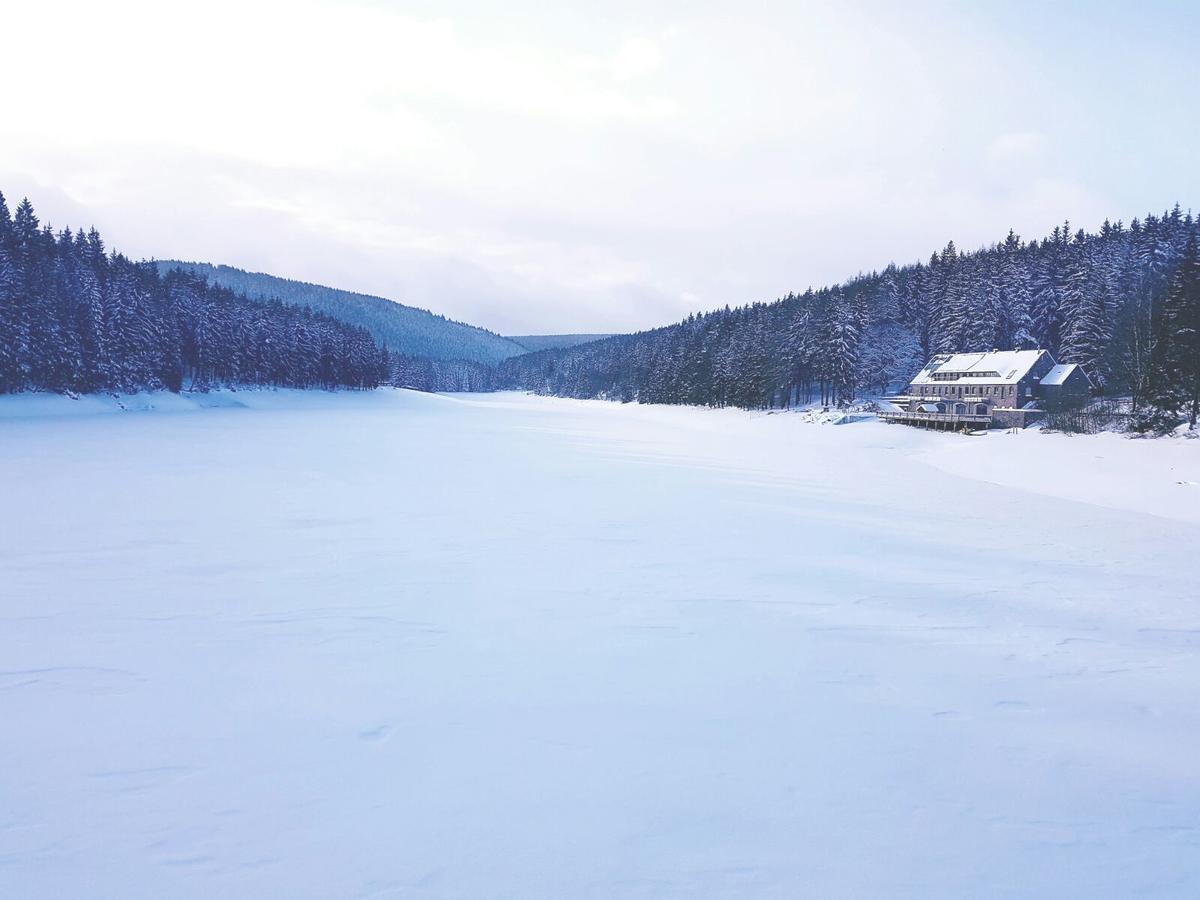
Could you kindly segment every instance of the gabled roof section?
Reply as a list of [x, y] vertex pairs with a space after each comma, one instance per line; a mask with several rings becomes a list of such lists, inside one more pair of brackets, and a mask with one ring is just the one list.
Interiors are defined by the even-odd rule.
[[1055, 366], [1041, 378], [1040, 384], [1044, 386], [1062, 386], [1067, 380], [1080, 367], [1076, 364], [1060, 364]]
[[913, 380], [912, 384], [953, 383], [968, 384], [991, 383], [1016, 383], [1024, 377], [1046, 351], [1042, 350], [1019, 350], [948, 354], [933, 357]]

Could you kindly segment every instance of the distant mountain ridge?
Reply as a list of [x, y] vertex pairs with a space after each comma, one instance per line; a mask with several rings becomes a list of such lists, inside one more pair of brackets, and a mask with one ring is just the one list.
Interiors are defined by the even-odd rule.
[[253, 299], [280, 299], [285, 305], [310, 308], [352, 325], [363, 327], [379, 342], [395, 353], [438, 360], [459, 360], [492, 365], [529, 351], [522, 344], [487, 330], [449, 319], [426, 310], [405, 305], [387, 298], [357, 293], [261, 273], [248, 272], [231, 266], [176, 260], [154, 260], [161, 274], [180, 268], [204, 277], [209, 284], [222, 286]]
[[561, 334], [508, 336], [509, 340], [516, 342], [530, 352], [535, 352], [543, 350], [564, 349], [612, 337], [611, 332], [601, 334]]

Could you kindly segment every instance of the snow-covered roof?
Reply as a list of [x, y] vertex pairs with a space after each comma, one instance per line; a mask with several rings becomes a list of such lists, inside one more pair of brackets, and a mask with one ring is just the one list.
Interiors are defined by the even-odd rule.
[[1041, 385], [1059, 386], [1063, 385], [1073, 372], [1078, 368], [1077, 364], [1058, 364], [1048, 371], [1040, 380]]
[[970, 353], [946, 354], [933, 357], [921, 372], [913, 379], [912, 384], [949, 383], [977, 384], [981, 381], [992, 383], [1015, 383], [1025, 376], [1045, 351], [1041, 350], [1022, 350], [1018, 351], [997, 351]]

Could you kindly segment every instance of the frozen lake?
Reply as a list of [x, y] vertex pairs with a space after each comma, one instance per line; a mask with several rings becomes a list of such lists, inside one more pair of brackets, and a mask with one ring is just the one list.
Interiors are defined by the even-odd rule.
[[163, 397], [156, 412], [106, 412], [102, 402], [0, 397], [0, 896], [7, 898], [503, 898], [1200, 897], [1200, 442], [994, 434], [972, 439], [873, 424], [807, 425], [799, 417], [552, 400], [510, 394], [442, 397], [389, 391], [365, 395], [235, 394], [211, 400], [247, 406], [200, 409]]

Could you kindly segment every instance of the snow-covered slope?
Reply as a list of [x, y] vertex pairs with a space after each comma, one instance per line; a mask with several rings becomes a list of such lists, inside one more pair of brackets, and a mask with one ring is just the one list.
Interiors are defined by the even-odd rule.
[[491, 364], [528, 351], [513, 340], [483, 329], [389, 299], [238, 269], [230, 266], [175, 260], [162, 260], [155, 263], [162, 274], [179, 267], [202, 275], [209, 283], [221, 285], [255, 299], [266, 300], [278, 299], [291, 306], [306, 306], [348, 323], [366, 328], [378, 342], [401, 354], [445, 360], [462, 360]]
[[[434, 396], [389, 391], [364, 394], [252, 392], [205, 401], [235, 407], [93, 415], [31, 414], [32, 398], [10, 400], [0, 426], [0, 897], [121, 898], [404, 898], [1193, 897], [1200, 893], [1199, 616], [1193, 567], [1200, 458], [1195, 442], [1126, 443], [1041, 436], [967, 438], [872, 424], [822, 428], [789, 416], [539, 399], [520, 395]], [[1164, 485], [1138, 495], [1120, 482]]]

